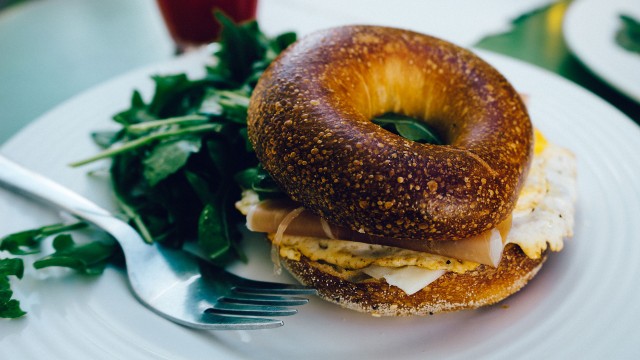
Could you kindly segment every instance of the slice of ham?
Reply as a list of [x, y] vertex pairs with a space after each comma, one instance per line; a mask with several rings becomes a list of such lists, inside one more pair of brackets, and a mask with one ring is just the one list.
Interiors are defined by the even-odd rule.
[[497, 267], [501, 258], [506, 238], [511, 226], [511, 217], [504, 221], [495, 228], [466, 239], [454, 241], [427, 241], [419, 239], [395, 238], [387, 238], [365, 234], [339, 226], [328, 224], [325, 220], [308, 210], [301, 210], [299, 204], [287, 199], [280, 199], [276, 200], [265, 200], [254, 206], [247, 214], [247, 228], [253, 232], [277, 233], [278, 244], [285, 235], [346, 240], [372, 244], [383, 245], [436, 254], [462, 260], [466, 260]]

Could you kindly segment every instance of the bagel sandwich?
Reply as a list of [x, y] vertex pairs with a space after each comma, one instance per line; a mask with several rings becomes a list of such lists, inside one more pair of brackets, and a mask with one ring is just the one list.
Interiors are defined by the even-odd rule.
[[[421, 315], [475, 308], [496, 303], [521, 289], [537, 273], [551, 252], [561, 251], [564, 239], [572, 235], [576, 189], [575, 156], [568, 150], [548, 142], [540, 132], [534, 130], [521, 97], [499, 72], [469, 51], [433, 37], [404, 30], [372, 26], [348, 26], [321, 31], [301, 39], [280, 55], [262, 75], [252, 95], [248, 117], [248, 136], [262, 165], [287, 196], [275, 199], [260, 199], [255, 192], [246, 189], [236, 207], [247, 216], [247, 227], [253, 231], [266, 233], [273, 245], [273, 259], [304, 284], [315, 287], [322, 298], [347, 308], [376, 315]], [[371, 118], [389, 112], [412, 116], [432, 127], [444, 141], [441, 145], [421, 143], [390, 132], [371, 122]]]

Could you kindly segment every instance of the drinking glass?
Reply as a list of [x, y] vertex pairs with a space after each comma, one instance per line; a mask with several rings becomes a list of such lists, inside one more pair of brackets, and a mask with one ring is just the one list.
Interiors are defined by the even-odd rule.
[[257, 0], [156, 0], [169, 33], [176, 45], [176, 52], [180, 53], [211, 43], [217, 39], [220, 31], [220, 26], [213, 13], [219, 10], [236, 22], [241, 22], [254, 19], [256, 15]]

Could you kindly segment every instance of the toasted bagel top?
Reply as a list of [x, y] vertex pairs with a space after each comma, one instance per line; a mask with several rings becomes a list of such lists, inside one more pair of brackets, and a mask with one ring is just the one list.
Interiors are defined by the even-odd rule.
[[[279, 56], [263, 74], [252, 95], [248, 116], [248, 135], [263, 166], [288, 195], [330, 222], [369, 234], [390, 237], [407, 237], [429, 240], [456, 240], [471, 236], [494, 227], [508, 216], [513, 209], [532, 157], [533, 131], [529, 117], [518, 93], [497, 70], [469, 51], [439, 39], [406, 30], [371, 26], [347, 26], [317, 32], [298, 41]], [[371, 122], [372, 117], [389, 112], [399, 113], [421, 119], [432, 127], [445, 140], [445, 145], [424, 144], [411, 141], [387, 131]]]

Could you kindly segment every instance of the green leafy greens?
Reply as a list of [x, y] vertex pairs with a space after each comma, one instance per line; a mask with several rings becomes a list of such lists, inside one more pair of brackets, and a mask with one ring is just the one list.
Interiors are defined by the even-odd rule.
[[[153, 77], [156, 87], [148, 103], [138, 91], [133, 92], [130, 107], [114, 116], [114, 120], [123, 127], [115, 133], [97, 132], [92, 137], [105, 150], [93, 157], [71, 164], [77, 166], [103, 158], [112, 159], [110, 171], [115, 194], [123, 210], [147, 242], [158, 241], [178, 248], [185, 241], [195, 240], [202, 250], [213, 262], [222, 265], [236, 259], [245, 259], [237, 244], [241, 236], [238, 229], [243, 220], [234, 208], [234, 202], [240, 198], [242, 189], [255, 187], [268, 182], [266, 173], [261, 170], [247, 138], [246, 119], [251, 93], [260, 75], [282, 50], [296, 40], [295, 33], [287, 33], [271, 38], [266, 37], [260, 30], [256, 22], [237, 24], [220, 14], [215, 14], [223, 27], [218, 48], [213, 55], [213, 65], [206, 67], [206, 75], [197, 79], [191, 79], [185, 74], [158, 75]], [[280, 192], [272, 182], [267, 192], [274, 195]]]
[[27, 313], [21, 309], [19, 301], [13, 298], [13, 292], [10, 287], [9, 276], [14, 276], [18, 278], [22, 278], [24, 271], [24, 265], [22, 259], [10, 258], [0, 258], [0, 318], [14, 318], [21, 317]]
[[[57, 266], [71, 268], [83, 274], [92, 275], [100, 274], [111, 260], [115, 258], [117, 247], [113, 244], [109, 244], [98, 241], [94, 241], [78, 245], [74, 242], [68, 232], [86, 228], [87, 224], [81, 221], [68, 224], [59, 223], [45, 226], [39, 228], [22, 231], [8, 235], [0, 240], [0, 250], [8, 252], [14, 255], [23, 256], [41, 253], [42, 242], [46, 239], [53, 238], [54, 253], [36, 260], [33, 264], [35, 269]], [[16, 258], [0, 258], [0, 318], [12, 318], [21, 317], [27, 313], [20, 308], [19, 300], [12, 299], [13, 293], [10, 286], [9, 276], [14, 276], [21, 280], [24, 273], [24, 264], [22, 259]]]
[[640, 53], [640, 21], [628, 15], [623, 14], [619, 16], [621, 21], [621, 26], [617, 32], [615, 37], [616, 41], [620, 46], [629, 51]]
[[[114, 115], [113, 120], [122, 126], [119, 131], [97, 131], [92, 134], [93, 141], [104, 150], [99, 154], [71, 165], [78, 166], [104, 158], [112, 159], [110, 171], [115, 194], [124, 214], [147, 242], [160, 241], [168, 245], [179, 246], [187, 239], [195, 240], [213, 262], [222, 265], [236, 259], [246, 260], [238, 247], [240, 217], [232, 206], [244, 188], [261, 187], [272, 196], [280, 191], [260, 167], [247, 138], [246, 119], [251, 92], [261, 74], [276, 56], [296, 39], [295, 33], [285, 33], [270, 39], [263, 34], [255, 21], [238, 25], [220, 14], [215, 14], [223, 26], [218, 49], [213, 53], [214, 64], [206, 68], [206, 74], [200, 79], [190, 79], [185, 73], [152, 76], [156, 88], [148, 103], [138, 91], [133, 92], [129, 108]], [[55, 224], [11, 234], [0, 240], [0, 250], [19, 256], [41, 253], [42, 241], [51, 237], [54, 252], [35, 260], [33, 268], [66, 267], [87, 275], [101, 274], [107, 264], [118, 258], [118, 246], [98, 241], [77, 244], [67, 232], [86, 227], [84, 222], [71, 224]], [[13, 296], [8, 276], [23, 277], [24, 262], [17, 258], [0, 258], [0, 317], [13, 318], [26, 314]]]
[[114, 252], [115, 244], [111, 243], [108, 244], [98, 241], [91, 242], [80, 245], [76, 244], [70, 234], [62, 234], [55, 237], [53, 241], [54, 253], [38, 260], [33, 264], [34, 268], [39, 269], [52, 266], [57, 266], [71, 268], [81, 273], [89, 275], [96, 275], [101, 274], [111, 258]]
[[35, 229], [27, 230], [11, 234], [5, 237], [0, 240], [0, 250], [4, 250], [9, 252], [14, 255], [23, 255], [34, 254], [40, 252], [40, 242], [47, 237], [69, 231], [83, 228], [87, 225], [82, 221], [70, 224], [65, 224], [59, 223], [45, 226]]

